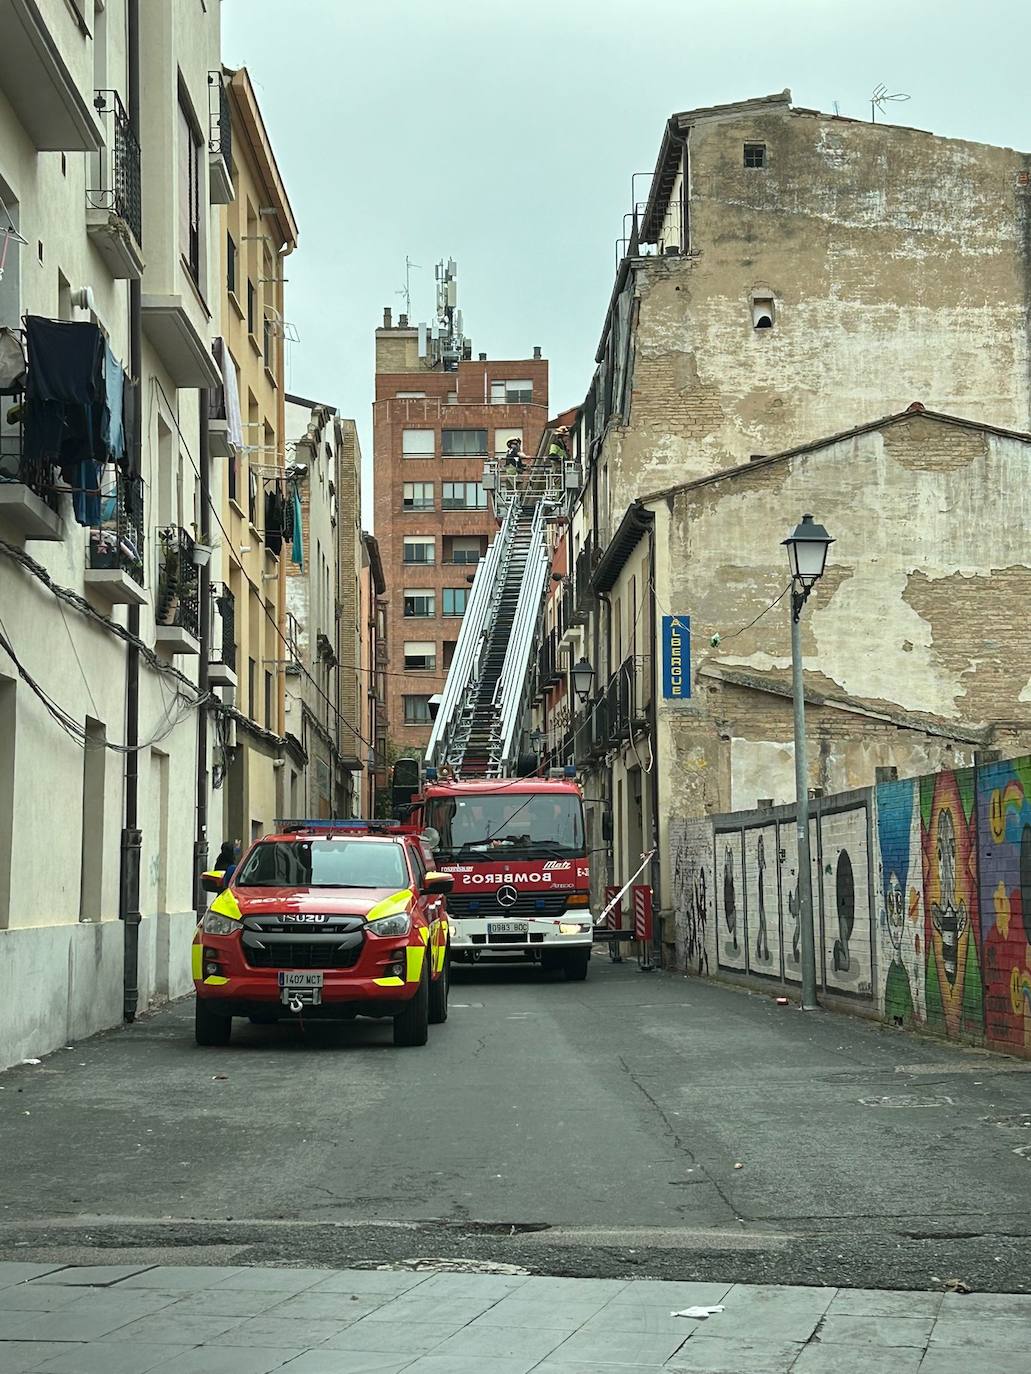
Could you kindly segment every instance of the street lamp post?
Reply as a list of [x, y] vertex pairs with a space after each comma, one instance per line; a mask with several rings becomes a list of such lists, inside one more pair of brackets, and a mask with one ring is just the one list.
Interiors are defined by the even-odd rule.
[[545, 739], [543, 732], [539, 728], [535, 728], [530, 732], [529, 739], [530, 747], [536, 757], [538, 768], [540, 765], [540, 761]]
[[594, 675], [593, 666], [582, 656], [579, 661], [571, 668], [570, 672], [574, 692], [581, 705], [585, 705], [589, 697]]
[[808, 786], [804, 688], [800, 625], [801, 611], [813, 588], [824, 572], [829, 546], [833, 541], [823, 526], [815, 523], [811, 514], [806, 514], [791, 536], [782, 541], [788, 552], [792, 581], [791, 610], [791, 631], [798, 868], [798, 896], [801, 954], [802, 1010], [814, 1009], [818, 1006], [817, 992], [811, 862], [809, 842]]

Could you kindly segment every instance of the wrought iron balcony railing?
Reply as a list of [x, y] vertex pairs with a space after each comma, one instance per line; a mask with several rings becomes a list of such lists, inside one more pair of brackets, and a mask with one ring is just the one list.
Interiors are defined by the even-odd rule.
[[175, 526], [160, 528], [158, 535], [160, 545], [158, 588], [156, 604], [156, 621], [159, 626], [175, 626], [186, 631], [195, 638], [199, 638], [199, 571], [194, 562], [194, 540], [187, 531]]
[[232, 129], [229, 99], [222, 73], [218, 71], [210, 71], [208, 77], [211, 94], [209, 101], [209, 152], [221, 155], [227, 166], [231, 166], [232, 152]]
[[234, 673], [236, 672], [237, 648], [235, 633], [235, 597], [228, 587], [221, 583], [212, 583], [211, 591], [214, 614], [211, 619], [211, 637], [210, 660], [212, 664], [221, 664]]
[[91, 571], [112, 570], [125, 572], [142, 587], [145, 581], [144, 544], [144, 491], [142, 481], [117, 471], [115, 494], [100, 496], [100, 522], [90, 529], [87, 551], [87, 566]]
[[55, 488], [51, 461], [41, 457], [35, 461], [26, 456], [25, 435], [25, 409], [23, 395], [17, 394], [0, 397], [0, 483], [17, 483], [25, 486], [48, 505], [55, 514], [59, 512], [59, 495]]
[[99, 157], [100, 187], [87, 190], [87, 201], [91, 207], [112, 212], [127, 223], [138, 244], [142, 246], [142, 207], [140, 146], [131, 128], [128, 115], [116, 90], [96, 90], [94, 100], [95, 107], [101, 114], [111, 117], [111, 132], [108, 145]]

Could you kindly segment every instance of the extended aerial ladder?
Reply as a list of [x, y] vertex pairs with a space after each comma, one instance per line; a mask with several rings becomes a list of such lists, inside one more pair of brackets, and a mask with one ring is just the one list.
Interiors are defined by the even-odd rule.
[[538, 459], [525, 474], [517, 474], [499, 464], [488, 464], [484, 485], [493, 487], [494, 510], [501, 526], [477, 569], [426, 753], [426, 764], [440, 769], [446, 766], [465, 779], [513, 776], [517, 770], [521, 744], [531, 696], [535, 652], [547, 596], [552, 560], [549, 524], [563, 509], [567, 479], [563, 464], [545, 465]]

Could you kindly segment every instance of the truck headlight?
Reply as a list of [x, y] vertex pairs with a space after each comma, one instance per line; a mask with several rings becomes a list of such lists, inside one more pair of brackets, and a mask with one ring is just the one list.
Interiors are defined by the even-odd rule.
[[590, 923], [565, 923], [560, 923], [559, 930], [561, 935], [571, 935], [578, 934], [590, 931], [592, 927]]
[[240, 929], [239, 921], [225, 917], [219, 914], [208, 911], [205, 915], [202, 922], [202, 929], [204, 933], [220, 936], [228, 936]]
[[377, 936], [392, 937], [398, 937], [407, 935], [411, 929], [411, 918], [406, 912], [394, 915], [376, 920], [368, 923], [368, 929]]

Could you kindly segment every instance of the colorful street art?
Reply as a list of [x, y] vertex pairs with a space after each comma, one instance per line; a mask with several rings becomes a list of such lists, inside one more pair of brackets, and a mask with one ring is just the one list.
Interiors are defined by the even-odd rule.
[[981, 1038], [984, 1030], [984, 1006], [981, 976], [975, 790], [973, 769], [936, 774], [919, 780], [926, 957], [926, 1018], [928, 1027], [955, 1039]]
[[876, 792], [879, 859], [879, 875], [878, 966], [881, 971], [883, 1016], [891, 1026], [912, 1027], [925, 1021], [925, 950], [919, 815], [911, 780], [879, 785]]
[[[818, 982], [824, 994], [847, 995], [895, 1028], [923, 1027], [946, 1037], [1031, 1058], [1031, 756], [880, 785], [868, 791], [821, 798], [810, 821]], [[790, 806], [770, 811], [679, 823], [691, 837], [675, 900], [678, 957], [691, 972], [727, 970], [754, 980], [757, 988], [800, 983], [796, 830]]]
[[986, 1040], [995, 1048], [1021, 1054], [1031, 1054], [1031, 760], [1023, 759], [992, 764], [979, 770], [977, 784], [982, 940]]

